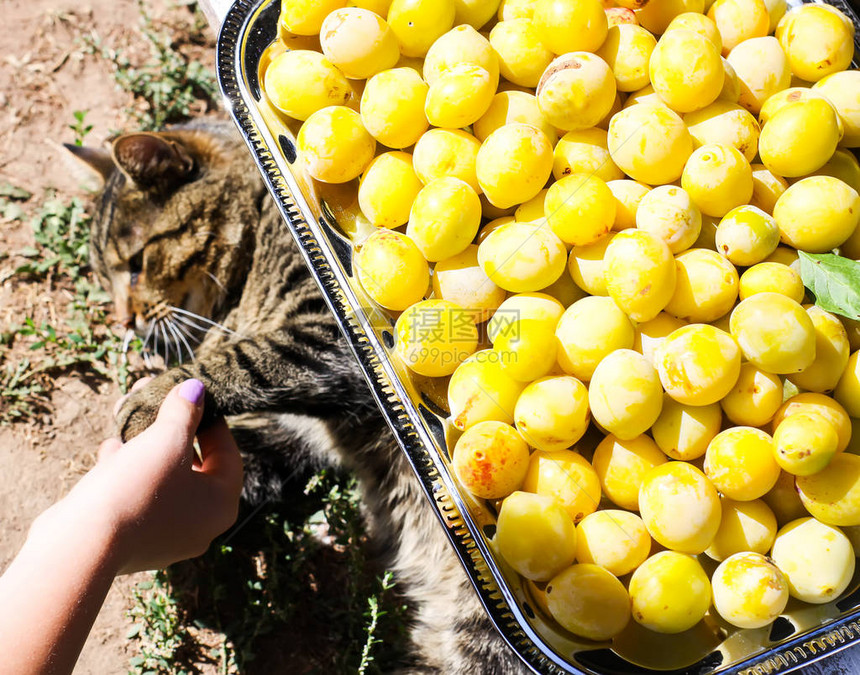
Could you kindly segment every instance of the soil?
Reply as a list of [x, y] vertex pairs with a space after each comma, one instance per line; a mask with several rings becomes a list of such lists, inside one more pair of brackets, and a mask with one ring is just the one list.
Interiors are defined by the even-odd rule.
[[[75, 140], [68, 125], [74, 121], [73, 110], [87, 110], [86, 123], [94, 126], [86, 141], [87, 145], [99, 145], [116, 130], [134, 127], [124, 112], [132, 98], [114, 85], [112, 64], [86, 48], [82, 36], [97, 36], [106, 45], [132, 52], [147, 49], [139, 30], [140, 11], [135, 0], [6, 0], [3, 4], [4, 25], [0, 39], [0, 183], [8, 182], [34, 193], [23, 209], [34, 212], [51, 188], [65, 201], [71, 196], [89, 197], [59, 144]], [[4, 569], [20, 546], [34, 517], [66, 492], [93, 463], [100, 440], [112, 434], [111, 407], [120, 393], [115, 385], [72, 375], [58, 378], [45, 414], [38, 420], [0, 428], [0, 570]], [[127, 631], [132, 622], [126, 617], [132, 588], [142, 575], [119, 578], [114, 584], [82, 654], [75, 674], [99, 674], [128, 672]], [[30, 283], [10, 279], [0, 283], [0, 331], [27, 312], [49, 316], [63, 301], [49, 283]], [[0, 220], [0, 280], [15, 257], [4, 260], [2, 253], [12, 253], [33, 243], [28, 217], [21, 221]], [[145, 3], [157, 17], [171, 12], [188, 20], [190, 13], [187, 6]], [[199, 48], [200, 58], [210, 67], [214, 67], [214, 50], [210, 44]]]

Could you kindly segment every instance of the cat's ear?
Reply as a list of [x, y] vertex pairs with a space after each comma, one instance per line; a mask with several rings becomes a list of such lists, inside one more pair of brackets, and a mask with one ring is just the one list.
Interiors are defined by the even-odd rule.
[[79, 177], [82, 183], [98, 188], [102, 187], [116, 167], [114, 163], [109, 150], [93, 147], [72, 145], [63, 143], [63, 146], [67, 152], [67, 156], [73, 158], [74, 162], [70, 162], [74, 172], [79, 172]]
[[112, 152], [113, 160], [123, 173], [141, 188], [164, 193], [172, 191], [188, 181], [195, 168], [194, 161], [181, 144], [155, 133], [140, 132], [128, 134], [119, 137], [112, 143]]

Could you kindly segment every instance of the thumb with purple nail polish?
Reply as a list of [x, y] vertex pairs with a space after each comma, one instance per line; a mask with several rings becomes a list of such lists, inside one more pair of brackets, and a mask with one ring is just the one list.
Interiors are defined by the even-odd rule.
[[199, 379], [190, 379], [183, 382], [179, 387], [179, 396], [196, 406], [202, 405], [205, 393], [205, 386]]

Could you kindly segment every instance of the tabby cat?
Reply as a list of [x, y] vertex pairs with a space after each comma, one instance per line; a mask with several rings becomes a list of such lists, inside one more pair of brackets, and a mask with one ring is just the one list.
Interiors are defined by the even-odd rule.
[[156, 133], [133, 133], [115, 138], [110, 149], [68, 148], [99, 174], [105, 185], [94, 215], [91, 241], [92, 263], [103, 285], [112, 292], [119, 318], [169, 358], [185, 364], [171, 368], [128, 398], [117, 418], [123, 438], [134, 436], [151, 423], [164, 396], [178, 382], [194, 376], [206, 383], [206, 414], [241, 415], [265, 424], [270, 441], [256, 447], [246, 447], [246, 498], [255, 502], [280, 496], [282, 467], [336, 462], [356, 472], [371, 516], [368, 526], [372, 539], [384, 549], [414, 612], [411, 632], [414, 660], [404, 672], [505, 674], [521, 672], [525, 669], [492, 627], [423, 494], [418, 481], [383, 420], [348, 347], [237, 133], [230, 122], [199, 122]]

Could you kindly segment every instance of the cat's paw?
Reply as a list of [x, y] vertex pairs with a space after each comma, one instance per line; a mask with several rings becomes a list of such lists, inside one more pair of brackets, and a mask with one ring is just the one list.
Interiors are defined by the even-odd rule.
[[167, 395], [176, 383], [175, 378], [169, 376], [168, 372], [154, 379], [141, 389], [133, 392], [125, 399], [116, 417], [117, 430], [119, 435], [124, 442], [140, 434], [154, 422], [161, 405]]

